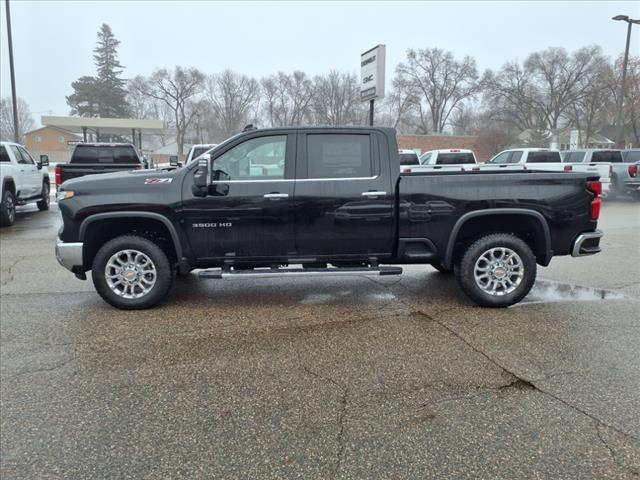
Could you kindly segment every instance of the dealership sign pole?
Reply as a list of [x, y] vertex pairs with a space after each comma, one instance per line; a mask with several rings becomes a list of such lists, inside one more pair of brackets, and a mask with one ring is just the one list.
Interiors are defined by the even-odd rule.
[[361, 54], [361, 71], [360, 96], [362, 101], [369, 101], [369, 125], [373, 125], [374, 113], [374, 104], [375, 100], [384, 98], [385, 80], [385, 57], [386, 49], [385, 45], [377, 45], [377, 46]]

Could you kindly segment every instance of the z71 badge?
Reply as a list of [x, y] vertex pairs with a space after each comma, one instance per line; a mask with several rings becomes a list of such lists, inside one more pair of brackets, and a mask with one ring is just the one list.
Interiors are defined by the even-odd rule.
[[167, 184], [172, 182], [173, 178], [146, 178], [144, 184], [147, 185], [163, 184]]

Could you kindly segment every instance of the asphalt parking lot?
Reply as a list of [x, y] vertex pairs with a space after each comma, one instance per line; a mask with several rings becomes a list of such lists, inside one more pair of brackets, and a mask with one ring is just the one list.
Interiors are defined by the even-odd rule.
[[157, 309], [137, 312], [116, 311], [101, 300], [89, 281], [79, 281], [55, 262], [52, 245], [60, 222], [55, 204], [46, 214], [24, 206], [14, 227], [0, 231], [1, 286], [0, 290], [1, 476], [8, 479], [61, 478], [458, 478], [640, 478], [640, 203], [606, 202], [601, 222], [604, 252], [592, 258], [558, 258], [540, 272], [537, 285], [523, 303], [503, 311], [477, 308], [460, 293], [453, 279], [424, 266], [408, 267], [402, 277], [380, 278], [352, 277], [229, 281], [199, 280], [194, 274], [178, 280], [167, 302]]

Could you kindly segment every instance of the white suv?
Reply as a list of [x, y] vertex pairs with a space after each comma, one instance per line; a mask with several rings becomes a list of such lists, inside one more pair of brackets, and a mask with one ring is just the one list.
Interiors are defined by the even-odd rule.
[[42, 155], [39, 161], [35, 161], [24, 147], [18, 144], [9, 142], [0, 142], [0, 174], [2, 181], [0, 212], [0, 226], [10, 226], [15, 222], [16, 214], [16, 206], [35, 202], [40, 210], [49, 210], [49, 199], [50, 183], [48, 169], [48, 159], [47, 155]]

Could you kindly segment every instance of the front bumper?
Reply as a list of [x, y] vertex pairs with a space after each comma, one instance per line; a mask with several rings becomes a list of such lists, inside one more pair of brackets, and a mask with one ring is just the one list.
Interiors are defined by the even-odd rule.
[[574, 257], [592, 255], [600, 252], [601, 248], [599, 246], [600, 240], [604, 234], [600, 229], [593, 232], [586, 232], [579, 235], [574, 242], [571, 254]]
[[83, 242], [73, 243], [67, 243], [57, 238], [55, 248], [55, 254], [58, 261], [65, 268], [75, 273], [74, 267], [83, 267]]

